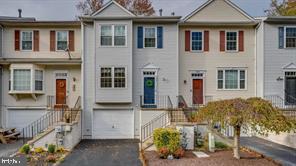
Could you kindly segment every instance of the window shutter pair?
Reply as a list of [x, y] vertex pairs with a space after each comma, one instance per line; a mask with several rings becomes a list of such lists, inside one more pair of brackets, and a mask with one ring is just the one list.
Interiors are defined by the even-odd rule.
[[[185, 32], [185, 51], [190, 51], [191, 49], [191, 31], [187, 30]], [[204, 45], [204, 51], [209, 51], [209, 31], [207, 30], [203, 32], [204, 36], [203, 43]]]
[[[137, 30], [137, 42], [138, 48], [144, 48], [144, 31], [143, 27], [139, 26]], [[163, 27], [159, 26], [158, 28], [157, 26], [157, 44], [156, 42], [157, 48], [163, 48]]]
[[[69, 44], [68, 42], [69, 46], [69, 50], [71, 51], [74, 51], [75, 49], [75, 44], [74, 37], [75, 35], [74, 30], [73, 32], [72, 30], [68, 32], [69, 42], [68, 40]], [[50, 31], [50, 51], [56, 51], [56, 31]]]
[[284, 27], [279, 27], [279, 49], [283, 49], [284, 47]]
[[[239, 48], [237, 49], [241, 52], [245, 51], [244, 50], [244, 31], [239, 31], [238, 34], [238, 42]], [[220, 51], [223, 52], [225, 51], [226, 41], [226, 35], [225, 31], [220, 31]]]
[[[39, 51], [39, 32], [38, 30], [34, 30], [33, 33], [33, 40], [32, 38], [33, 42], [32, 40], [33, 44], [33, 51]], [[20, 34], [20, 30], [15, 30], [15, 51], [20, 51], [20, 41], [21, 43]]]

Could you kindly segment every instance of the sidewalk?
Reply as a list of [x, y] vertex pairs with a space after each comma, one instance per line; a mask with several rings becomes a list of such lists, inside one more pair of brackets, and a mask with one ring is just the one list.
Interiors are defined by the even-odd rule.
[[243, 146], [262, 154], [267, 157], [271, 158], [277, 162], [281, 163], [284, 166], [296, 166], [296, 149], [295, 149], [285, 146], [268, 141], [257, 137], [241, 137], [241, 146]]

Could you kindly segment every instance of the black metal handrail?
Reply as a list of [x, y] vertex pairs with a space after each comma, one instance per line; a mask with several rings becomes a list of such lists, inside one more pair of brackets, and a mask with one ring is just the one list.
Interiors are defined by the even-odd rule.
[[181, 95], [177, 96], [178, 109], [179, 108], [188, 108], [188, 106], [183, 96]]
[[164, 113], [163, 113], [147, 123], [145, 125], [141, 126], [141, 142], [143, 142], [152, 137], [153, 135], [153, 131], [158, 128], [163, 128], [169, 125], [170, 123], [170, 119], [169, 114], [170, 113], [166, 112]]
[[141, 108], [145, 108], [158, 109], [168, 109], [173, 108], [173, 106], [172, 102], [170, 98], [170, 96], [165, 95], [149, 96], [142, 96], [141, 94], [140, 99], [140, 104]]
[[77, 99], [75, 104], [73, 108], [76, 109], [80, 109], [81, 107], [81, 97], [80, 95]]

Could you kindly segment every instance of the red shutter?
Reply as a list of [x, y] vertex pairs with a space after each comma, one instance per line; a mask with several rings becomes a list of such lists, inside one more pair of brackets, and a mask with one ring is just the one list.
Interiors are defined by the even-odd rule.
[[20, 51], [20, 30], [15, 30], [15, 51]]
[[69, 49], [70, 51], [74, 51], [75, 46], [74, 39], [74, 31], [69, 31]]
[[204, 31], [204, 51], [209, 51], [209, 31]]
[[56, 48], [55, 44], [56, 46], [56, 39], [55, 41], [56, 36], [55, 31], [50, 31], [50, 51], [55, 51], [55, 46]]
[[34, 36], [33, 51], [39, 51], [39, 32], [40, 31], [36, 30], [32, 33], [34, 33], [33, 36]]
[[244, 51], [244, 31], [239, 31], [239, 51]]
[[225, 51], [225, 31], [220, 31], [220, 51], [223, 52]]
[[185, 51], [190, 51], [190, 35], [191, 37], [190, 33], [192, 33], [188, 30], [186, 30], [185, 33]]

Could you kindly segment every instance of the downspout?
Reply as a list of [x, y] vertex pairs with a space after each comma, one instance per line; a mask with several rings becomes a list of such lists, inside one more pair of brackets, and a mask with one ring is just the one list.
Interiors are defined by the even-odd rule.
[[82, 19], [81, 22], [81, 62], [82, 60], [81, 69], [81, 88], [82, 86], [81, 91], [81, 114], [80, 119], [81, 123], [80, 128], [81, 126], [81, 139], [83, 139], [83, 132], [84, 122], [83, 124], [84, 120], [84, 110], [83, 112], [84, 108], [84, 25]]
[[[0, 67], [0, 86], [1, 84], [0, 91], [0, 127], [4, 127], [2, 126], [3, 118], [3, 110], [2, 112], [3, 108], [2, 110], [3, 106], [2, 107], [3, 100], [2, 102], [3, 98], [3, 95], [2, 90], [3, 86], [1, 85], [3, 85], [3, 81], [2, 76], [3, 78], [2, 74], [3, 76], [3, 68], [1, 64]], [[3, 41], [4, 37], [3, 36], [4, 32], [4, 28], [0, 23], [1, 31], [1, 44], [0, 48], [1, 46], [0, 58], [2, 58], [3, 54]]]
[[258, 78], [256, 77], [258, 77], [258, 73], [257, 71], [258, 67], [257, 63], [258, 53], [258, 49], [257, 42], [258, 44], [257, 37], [258, 34], [257, 33], [259, 26], [260, 28], [261, 23], [261, 21], [255, 28], [255, 96], [258, 97], [261, 97], [259, 96], [258, 96], [257, 83]]

